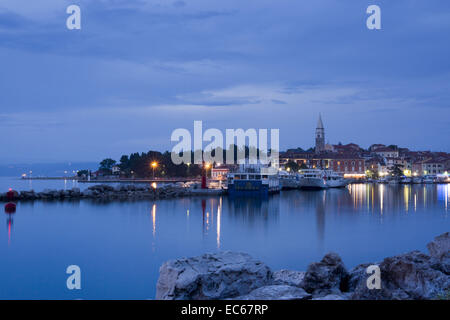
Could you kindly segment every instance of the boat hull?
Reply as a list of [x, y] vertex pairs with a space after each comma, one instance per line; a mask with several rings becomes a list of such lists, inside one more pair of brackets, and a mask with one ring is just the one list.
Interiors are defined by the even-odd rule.
[[327, 186], [324, 181], [323, 179], [315, 178], [305, 178], [301, 179], [299, 184], [301, 189], [322, 189], [327, 188]]
[[248, 196], [264, 196], [262, 197], [268, 196], [271, 191], [268, 185], [264, 183], [263, 185], [261, 181], [237, 180], [233, 184], [228, 185], [228, 193], [231, 197]]
[[330, 188], [342, 188], [346, 187], [349, 183], [351, 181], [347, 181], [343, 179], [339, 179], [341, 180], [331, 180], [327, 181], [327, 186]]

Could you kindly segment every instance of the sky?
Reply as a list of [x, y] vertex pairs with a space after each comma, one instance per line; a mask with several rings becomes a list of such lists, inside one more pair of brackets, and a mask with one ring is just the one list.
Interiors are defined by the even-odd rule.
[[[331, 0], [308, 1], [290, 0], [39, 0], [0, 0], [0, 146], [0, 164], [15, 163], [73, 161], [97, 161], [107, 157], [119, 158], [123, 154], [153, 150], [170, 150], [176, 144], [170, 141], [171, 133], [179, 127], [193, 131], [193, 120], [202, 120], [204, 129], [213, 128], [224, 129], [251, 128], [280, 129], [280, 149], [313, 146], [318, 114], [322, 113], [327, 143], [356, 143], [365, 148], [375, 143], [395, 144], [415, 150], [450, 151], [450, 2], [446, 0], [347, 1]], [[381, 30], [370, 30], [366, 27], [367, 7], [374, 4], [381, 7]], [[66, 9], [71, 3], [81, 7], [81, 30], [68, 30]]]

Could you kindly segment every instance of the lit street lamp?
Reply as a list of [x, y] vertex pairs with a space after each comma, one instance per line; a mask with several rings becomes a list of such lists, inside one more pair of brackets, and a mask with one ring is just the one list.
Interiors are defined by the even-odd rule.
[[153, 179], [155, 179], [155, 170], [158, 165], [158, 163], [154, 161], [154, 162], [151, 163], [151, 166], [153, 170]]

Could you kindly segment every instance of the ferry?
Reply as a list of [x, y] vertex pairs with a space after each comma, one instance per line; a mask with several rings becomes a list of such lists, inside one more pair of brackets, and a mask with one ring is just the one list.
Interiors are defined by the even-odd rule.
[[299, 178], [298, 176], [295, 172], [294, 174], [282, 170], [278, 172], [278, 176], [281, 189], [296, 189], [300, 187]]
[[305, 189], [314, 189], [335, 188], [344, 187], [348, 185], [350, 181], [344, 178], [340, 175], [332, 170], [310, 169], [306, 169], [302, 171], [301, 169], [299, 182], [300, 188]]
[[236, 172], [231, 172], [227, 174], [227, 184], [228, 194], [233, 197], [234, 196], [267, 196], [270, 194], [280, 192], [281, 188], [278, 175], [276, 174], [270, 175], [261, 171], [261, 167], [250, 167], [240, 166], [240, 169]]

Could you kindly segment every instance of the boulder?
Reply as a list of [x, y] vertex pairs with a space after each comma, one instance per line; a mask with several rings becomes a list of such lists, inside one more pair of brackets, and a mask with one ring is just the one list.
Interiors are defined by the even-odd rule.
[[427, 247], [429, 251], [431, 257], [439, 259], [446, 254], [450, 253], [450, 232], [446, 232], [446, 233], [440, 235], [436, 237], [435, 237], [434, 241], [431, 242], [427, 244]]
[[436, 237], [433, 241], [428, 244], [427, 247], [430, 253], [431, 258], [430, 262], [433, 268], [438, 270], [446, 274], [446, 275], [450, 275], [450, 233], [448, 232]]
[[289, 270], [281, 270], [273, 272], [273, 284], [278, 285], [286, 285], [298, 287], [301, 287], [302, 282], [305, 276], [305, 272]]
[[312, 296], [303, 289], [298, 287], [286, 285], [270, 285], [261, 287], [250, 292], [249, 294], [232, 299], [235, 300], [302, 300], [311, 299]]
[[311, 299], [313, 300], [348, 300], [348, 297], [346, 295], [331, 294], [324, 296]]
[[160, 275], [157, 284], [156, 300], [197, 300], [220, 299], [231, 298], [245, 295], [257, 288], [272, 284], [272, 273], [268, 266], [245, 253], [225, 252], [213, 254], [205, 254], [201, 256], [190, 258], [186, 258], [169, 261], [163, 264], [160, 269]]
[[325, 296], [329, 294], [340, 294], [341, 292], [346, 290], [348, 277], [349, 275], [345, 267], [341, 258], [335, 253], [327, 253], [320, 262], [313, 263], [309, 265], [301, 285], [307, 292], [311, 293], [315, 296]]
[[412, 252], [384, 259], [379, 265], [381, 274], [381, 289], [367, 289], [367, 280], [370, 275], [366, 273], [366, 269], [370, 264], [359, 265], [350, 272], [350, 276], [348, 284], [352, 299], [389, 300], [422, 299], [433, 299], [438, 295], [443, 293], [450, 289], [450, 277], [442, 272], [433, 268], [431, 264], [432, 260], [429, 256], [417, 251]]

